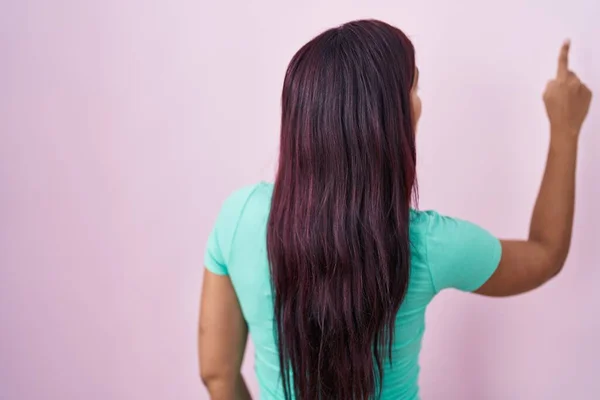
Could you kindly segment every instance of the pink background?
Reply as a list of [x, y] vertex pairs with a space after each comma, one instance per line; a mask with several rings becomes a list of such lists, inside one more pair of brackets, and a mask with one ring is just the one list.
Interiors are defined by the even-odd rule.
[[[196, 325], [204, 243], [222, 200], [238, 186], [272, 178], [277, 152], [280, 90], [285, 67], [296, 49], [324, 28], [360, 17], [382, 18], [401, 27], [413, 38], [418, 52], [424, 112], [419, 134], [421, 206], [475, 221], [503, 237], [524, 237], [542, 171], [548, 136], [541, 95], [546, 80], [554, 74], [557, 49], [564, 36], [573, 38], [573, 66], [600, 96], [600, 3], [595, 0], [555, 1], [546, 0], [485, 2], [480, 0], [432, 1], [376, 1], [369, 5], [353, 1], [173, 1], [4, 0], [0, 10], [0, 399], [20, 399], [206, 399], [196, 365]], [[600, 396], [600, 314], [599, 267], [600, 223], [600, 121], [598, 104], [594, 104], [582, 139], [575, 234], [572, 251], [564, 273], [540, 291], [506, 300], [494, 300], [450, 292], [440, 296], [429, 310], [423, 357], [422, 391], [424, 399], [591, 399]], [[257, 390], [249, 356], [243, 368], [255, 394]]]

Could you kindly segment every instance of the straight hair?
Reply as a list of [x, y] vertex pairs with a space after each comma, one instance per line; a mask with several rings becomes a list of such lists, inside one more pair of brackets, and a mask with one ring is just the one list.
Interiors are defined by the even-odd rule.
[[415, 57], [413, 44], [402, 31], [386, 23], [375, 20], [359, 20], [325, 31], [302, 47], [293, 57], [286, 72], [283, 88], [279, 161], [267, 230], [267, 245], [274, 295], [274, 311], [282, 385], [286, 400], [344, 399], [367, 399], [380, 394], [385, 361], [391, 361], [396, 315], [408, 289], [410, 262], [409, 226], [411, 200], [415, 199], [416, 173], [415, 129], [410, 98], [415, 76]]

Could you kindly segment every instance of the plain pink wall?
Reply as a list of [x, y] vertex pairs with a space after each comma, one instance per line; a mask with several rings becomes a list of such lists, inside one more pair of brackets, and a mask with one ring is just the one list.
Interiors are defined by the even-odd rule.
[[[0, 5], [0, 399], [66, 399], [207, 399], [198, 379], [195, 335], [204, 243], [223, 198], [237, 186], [272, 177], [277, 153], [280, 87], [287, 62], [300, 46], [323, 29], [359, 17], [380, 17], [405, 29], [417, 46], [424, 110], [419, 136], [421, 206], [476, 221], [500, 236], [524, 237], [542, 171], [548, 134], [540, 92], [554, 72], [557, 47], [566, 35], [573, 39], [573, 65], [596, 93], [600, 93], [600, 4], [595, 0], [537, 1], [376, 1], [369, 5], [351, 1], [147, 1], [17, 0]], [[572, 252], [563, 275], [542, 290], [508, 300], [493, 300], [449, 292], [439, 297], [429, 311], [422, 365], [424, 399], [590, 399], [599, 396], [600, 337], [598, 251], [600, 218], [600, 117], [595, 103], [582, 138], [576, 224]], [[256, 394], [250, 356], [244, 368]]]

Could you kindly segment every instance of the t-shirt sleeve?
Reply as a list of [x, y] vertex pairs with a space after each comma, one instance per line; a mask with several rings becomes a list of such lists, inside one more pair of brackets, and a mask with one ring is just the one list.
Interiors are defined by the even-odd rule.
[[211, 272], [218, 275], [229, 275], [228, 266], [229, 256], [233, 242], [238, 223], [246, 203], [255, 186], [243, 188], [230, 195], [223, 203], [207, 242], [204, 258], [204, 266]]
[[427, 257], [435, 292], [448, 288], [453, 288], [463, 291], [471, 292], [477, 290], [492, 276], [499, 264], [502, 251], [500, 241], [486, 230], [481, 227], [466, 221], [445, 216], [435, 213], [430, 213], [427, 240]]
[[219, 236], [217, 232], [218, 224], [217, 224], [210, 233], [207, 244], [204, 259], [204, 264], [207, 269], [213, 273], [219, 275], [228, 275], [227, 266], [219, 242]]

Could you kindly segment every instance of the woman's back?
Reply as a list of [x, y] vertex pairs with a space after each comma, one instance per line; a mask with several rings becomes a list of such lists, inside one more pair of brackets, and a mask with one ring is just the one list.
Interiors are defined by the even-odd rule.
[[[501, 250], [499, 241], [483, 229], [464, 221], [441, 216], [434, 212], [412, 211], [410, 221], [411, 258], [408, 289], [396, 318], [395, 331], [391, 352], [391, 362], [384, 362], [382, 389], [382, 399], [418, 399], [418, 359], [425, 326], [425, 309], [437, 292], [445, 288], [452, 287], [467, 291], [473, 291], [483, 284], [492, 274], [499, 262]], [[273, 302], [273, 295], [266, 243], [267, 223], [270, 211], [273, 186], [267, 182], [237, 190], [225, 201], [209, 241], [204, 264], [212, 272], [219, 275], [229, 275], [237, 296], [255, 348], [255, 368], [260, 387], [262, 399], [283, 399]]]
[[437, 292], [449, 287], [491, 296], [508, 296], [534, 289], [558, 274], [569, 250], [573, 217], [577, 138], [591, 101], [591, 93], [568, 68], [569, 42], [561, 48], [556, 79], [549, 82], [544, 98], [551, 125], [551, 143], [546, 170], [532, 217], [528, 240], [498, 240], [483, 229], [464, 221], [413, 210], [416, 190], [416, 128], [421, 112], [414, 47], [406, 35], [396, 28], [380, 21], [355, 21], [326, 31], [302, 47], [291, 60], [283, 85], [279, 165], [274, 185], [263, 183], [237, 191], [224, 204], [208, 244], [199, 335], [202, 377], [214, 399], [251, 398], [240, 372], [248, 331], [256, 344], [256, 370], [263, 398], [312, 400], [319, 399], [418, 398], [418, 362], [426, 308]]

